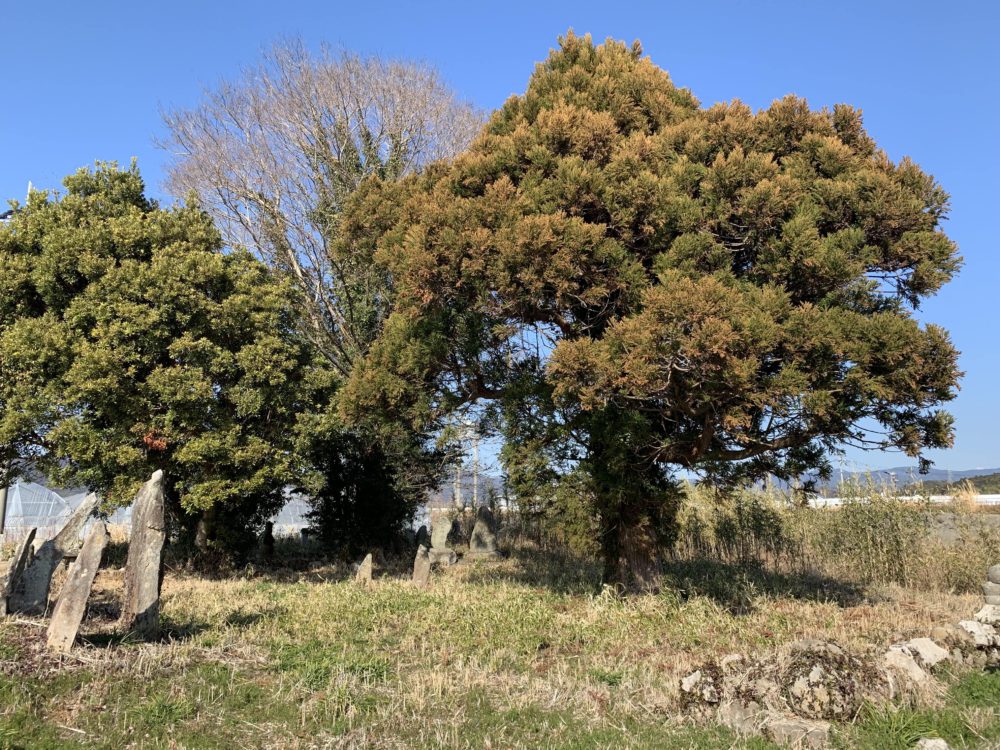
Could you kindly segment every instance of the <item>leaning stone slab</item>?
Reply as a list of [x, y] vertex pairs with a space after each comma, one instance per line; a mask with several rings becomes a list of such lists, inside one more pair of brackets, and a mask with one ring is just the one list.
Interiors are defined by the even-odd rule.
[[371, 553], [368, 553], [359, 566], [355, 576], [355, 581], [362, 583], [371, 583], [373, 576], [373, 557]]
[[6, 573], [0, 581], [0, 615], [6, 615], [8, 611], [8, 600], [18, 583], [31, 552], [31, 548], [37, 530], [33, 527], [17, 547]]
[[100, 500], [96, 494], [90, 494], [79, 505], [65, 525], [55, 537], [43, 543], [25, 569], [9, 601], [11, 610], [32, 614], [42, 614], [47, 608], [52, 576], [64, 557], [79, 549], [79, 537], [87, 522], [97, 508]]
[[469, 550], [469, 557], [480, 558], [497, 556], [496, 524], [493, 514], [488, 507], [482, 506], [477, 510], [477, 518], [470, 537]]
[[103, 552], [109, 537], [104, 521], [94, 525], [87, 537], [80, 554], [70, 568], [69, 573], [58, 598], [47, 633], [47, 645], [50, 650], [60, 653], [66, 653], [70, 651], [75, 640], [84, 615], [94, 579], [98, 570]]
[[162, 551], [165, 540], [163, 472], [158, 470], [141, 488], [135, 499], [132, 515], [132, 526], [124, 578], [124, 591], [120, 626], [127, 631], [131, 631], [144, 638], [154, 637], [159, 631], [159, 602], [163, 568]]
[[430, 585], [431, 563], [428, 549], [424, 546], [419, 546], [415, 559], [412, 576], [412, 582], [423, 589]]

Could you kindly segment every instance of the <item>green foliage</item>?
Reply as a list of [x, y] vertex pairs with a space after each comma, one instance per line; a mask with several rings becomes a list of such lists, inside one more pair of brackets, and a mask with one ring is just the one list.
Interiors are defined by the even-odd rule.
[[164, 469], [176, 509], [191, 514], [212, 510], [218, 519], [241, 530], [258, 525], [279, 506], [295, 467], [289, 436], [313, 389], [308, 382], [311, 352], [297, 339], [293, 289], [242, 250], [226, 253], [210, 218], [195, 206], [162, 209], [146, 198], [138, 170], [103, 164], [67, 177], [63, 196], [35, 191], [0, 232], [0, 423], [0, 444], [18, 457], [32, 461], [57, 481], [79, 483], [102, 493], [108, 508], [129, 503], [138, 485], [157, 469]]
[[[592, 478], [606, 559], [633, 569], [639, 558], [671, 535], [672, 473], [684, 466], [730, 482], [771, 473], [788, 477], [809, 469], [828, 472], [827, 453], [847, 443], [872, 446], [863, 424], [878, 422], [886, 435], [873, 443], [915, 454], [952, 443], [951, 418], [936, 407], [954, 397], [958, 355], [942, 328], [920, 324], [911, 314], [922, 298], [937, 291], [961, 265], [954, 245], [940, 229], [949, 197], [909, 159], [894, 165], [864, 131], [859, 112], [843, 105], [817, 112], [792, 95], [755, 114], [739, 100], [704, 108], [634, 47], [611, 41], [599, 46], [570, 33], [535, 71], [524, 94], [508, 100], [465, 154], [394, 189], [395, 224], [380, 231], [376, 258], [392, 273], [397, 302], [365, 363], [355, 368], [345, 388], [345, 415], [391, 414], [415, 424], [439, 422], [454, 406], [485, 398], [504, 401], [509, 430], [521, 431], [525, 422], [539, 443], [560, 445], [555, 471], [581, 466]], [[376, 188], [349, 205], [345, 215], [386, 215]]]

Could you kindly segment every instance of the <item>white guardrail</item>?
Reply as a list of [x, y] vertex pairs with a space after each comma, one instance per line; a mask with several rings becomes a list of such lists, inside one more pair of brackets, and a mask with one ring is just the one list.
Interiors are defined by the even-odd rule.
[[[921, 501], [928, 500], [934, 503], [946, 503], [954, 500], [954, 496], [950, 495], [936, 495], [928, 496], [912, 495], [910, 496], [899, 496], [898, 499], [912, 501]], [[843, 504], [844, 499], [837, 497], [831, 498], [815, 497], [810, 499], [810, 505], [814, 507], [835, 507]], [[988, 495], [974, 495], [976, 504], [985, 505], [1000, 505], [1000, 494], [992, 494]]]

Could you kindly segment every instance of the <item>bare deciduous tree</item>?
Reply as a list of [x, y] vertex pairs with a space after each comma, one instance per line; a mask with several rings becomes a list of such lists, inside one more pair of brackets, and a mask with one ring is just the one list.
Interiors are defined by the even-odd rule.
[[249, 247], [274, 266], [292, 272], [307, 299], [305, 322], [315, 341], [336, 368], [345, 375], [376, 333], [391, 298], [391, 284], [368, 258], [336, 247], [337, 221], [345, 201], [368, 175], [392, 180], [417, 171], [429, 163], [455, 155], [467, 146], [484, 122], [481, 112], [457, 98], [433, 69], [423, 64], [366, 57], [343, 51], [310, 55], [299, 41], [277, 46], [238, 80], [205, 92], [204, 100], [194, 109], [165, 112], [168, 135], [160, 144], [174, 156], [168, 168], [168, 189], [180, 198], [193, 191], [216, 220], [229, 245]]

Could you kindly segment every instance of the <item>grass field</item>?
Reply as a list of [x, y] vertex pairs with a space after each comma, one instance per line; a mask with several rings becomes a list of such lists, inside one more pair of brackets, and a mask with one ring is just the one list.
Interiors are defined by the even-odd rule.
[[[894, 585], [859, 589], [832, 580], [768, 573], [754, 567], [688, 561], [669, 568], [670, 593], [623, 599], [599, 590], [593, 564], [521, 546], [506, 561], [455, 567], [437, 574], [429, 591], [412, 588], [399, 569], [385, 571], [370, 587], [354, 583], [344, 568], [252, 570], [216, 580], [170, 572], [164, 582], [163, 614], [169, 636], [157, 644], [124, 643], [113, 631], [122, 574], [114, 565], [100, 574], [81, 646], [61, 662], [41, 651], [41, 622], [14, 617], [0, 623], [0, 747], [213, 748], [770, 748], [762, 739], [743, 740], [718, 727], [694, 723], [679, 711], [677, 678], [703, 661], [731, 652], [761, 653], [802, 637], [830, 639], [856, 651], [880, 647], [974, 612], [978, 596], [920, 592]], [[942, 693], [921, 709], [866, 709], [853, 724], [838, 727], [834, 741], [841, 747], [904, 748], [919, 736], [940, 734], [957, 747], [992, 747], [1000, 743], [1000, 674], [966, 673], [944, 677]]]

